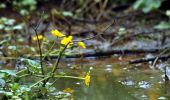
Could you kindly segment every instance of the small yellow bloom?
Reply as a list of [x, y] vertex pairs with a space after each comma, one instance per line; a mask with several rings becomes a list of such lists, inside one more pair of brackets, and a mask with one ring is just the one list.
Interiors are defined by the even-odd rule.
[[41, 40], [45, 41], [46, 39], [43, 35], [39, 35], [37, 36], [39, 37], [35, 36], [32, 38], [34, 41]]
[[90, 84], [91, 79], [90, 72], [91, 71], [87, 72], [87, 73], [85, 77], [85, 81], [84, 81], [86, 86], [89, 86]]
[[78, 47], [83, 48], [85, 49], [86, 47], [87, 46], [83, 43], [85, 42], [78, 42]]
[[67, 36], [69, 37], [65, 37], [61, 40], [61, 44], [66, 45], [70, 42], [71, 44], [72, 42], [72, 36]]
[[62, 91], [68, 93], [73, 93], [74, 91], [74, 90], [70, 88], [66, 88]]
[[51, 30], [51, 33], [52, 35], [57, 37], [61, 37], [66, 36], [64, 34], [57, 30]]

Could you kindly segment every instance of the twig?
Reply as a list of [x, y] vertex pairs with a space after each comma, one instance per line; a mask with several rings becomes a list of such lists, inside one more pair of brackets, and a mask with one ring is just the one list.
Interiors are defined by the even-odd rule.
[[[42, 54], [41, 43], [39, 39], [38, 38], [38, 34], [37, 30], [41, 22], [40, 23], [43, 13], [45, 12], [43, 12], [40, 18], [40, 19], [35, 27], [32, 27], [35, 33], [37, 38], [37, 42], [39, 50], [40, 60], [41, 72], [44, 77], [45, 75], [43, 67], [43, 59]], [[45, 83], [45, 81], [42, 82]]]
[[41, 63], [43, 62], [42, 59], [42, 53], [40, 39], [39, 41], [38, 36], [37, 29], [39, 25], [38, 23], [37, 26], [34, 28], [33, 29], [36, 35], [37, 39], [38, 46], [39, 50], [40, 60], [41, 71], [44, 76], [43, 64]]
[[99, 20], [103, 14], [108, 2], [108, 0], [104, 0], [104, 2], [100, 2], [101, 5], [99, 6], [101, 6], [99, 12], [99, 13], [96, 19]]
[[72, 42], [76, 42], [89, 40], [95, 38], [96, 36], [100, 36], [108, 30], [111, 26], [116, 24], [115, 20], [113, 20], [113, 22], [104, 29], [104, 31], [98, 34], [98, 33], [94, 31], [90, 31], [93, 32], [95, 34], [97, 34], [91, 37], [79, 40], [75, 40]]
[[162, 50], [164, 51], [160, 53], [153, 62], [152, 67], [153, 65], [156, 69], [156, 64], [158, 60], [159, 57], [169, 51], [169, 48], [166, 48]]

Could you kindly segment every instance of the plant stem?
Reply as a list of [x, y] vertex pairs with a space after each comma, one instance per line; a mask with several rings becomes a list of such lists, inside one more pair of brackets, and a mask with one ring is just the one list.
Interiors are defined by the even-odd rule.
[[43, 82], [47, 79], [51, 77], [49, 76], [46, 77], [40, 80], [31, 86], [29, 87], [32, 88], [41, 82]]
[[45, 52], [45, 56], [44, 54], [43, 59], [47, 57], [47, 54], [48, 56], [50, 52], [56, 43], [54, 41], [52, 45], [50, 48], [47, 52], [46, 54]]
[[37, 40], [39, 51], [40, 59], [40, 63], [42, 75], [44, 75], [44, 71], [42, 61], [43, 63], [42, 58], [42, 53], [40, 40], [38, 38], [37, 28], [34, 29], [37, 39]]
[[[35, 33], [37, 38], [38, 47], [39, 49], [40, 61], [41, 71], [42, 75], [45, 76], [44, 69], [43, 70], [43, 66], [42, 62], [43, 64], [42, 53], [41, 44], [39, 39], [38, 38], [38, 34], [37, 30], [40, 24], [40, 20], [35, 28], [33, 27]], [[46, 83], [44, 79], [43, 84], [44, 84]], [[44, 78], [44, 77], [43, 77], [43, 78]], [[44, 85], [43, 85], [43, 86], [44, 86]]]
[[79, 79], [84, 80], [86, 78], [80, 77], [68, 76], [56, 75], [52, 77], [59, 78], [66, 78]]
[[42, 75], [34, 75], [28, 74], [24, 74], [18, 77], [20, 78], [28, 76], [33, 76], [43, 78], [45, 77]]
[[49, 79], [50, 77], [61, 78], [68, 78], [79, 79], [84, 80], [86, 78], [80, 77], [68, 76], [57, 75], [53, 76], [48, 76], [40, 80], [31, 86], [29, 87], [32, 88], [41, 82], [43, 82], [45, 80]]
[[19, 74], [27, 70], [28, 69], [24, 69], [19, 71], [15, 74]]
[[[55, 75], [54, 78], [70, 78], [83, 80], [86, 78], [80, 77], [68, 76], [59, 75]], [[54, 83], [55, 85], [55, 82], [59, 79], [54, 80], [54, 82], [49, 86], [51, 87]]]
[[[67, 47], [70, 43], [71, 42], [68, 42], [62, 51], [59, 52], [59, 55], [57, 60], [56, 63], [55, 63], [53, 68], [51, 72], [52, 74], [51, 78], [52, 77], [54, 76], [54, 72], [55, 72], [61, 59], [63, 53]], [[51, 77], [47, 78], [47, 81], [46, 79], [43, 85], [44, 87], [49, 80], [50, 78]]]
[[69, 41], [68, 43], [64, 48], [62, 51], [60, 51], [57, 61], [54, 66], [52, 70], [52, 72], [53, 74], [56, 70], [61, 59], [63, 53], [67, 47], [70, 43]]
[[29, 74], [24, 74], [20, 76], [18, 77], [20, 78], [25, 77], [31, 75]]

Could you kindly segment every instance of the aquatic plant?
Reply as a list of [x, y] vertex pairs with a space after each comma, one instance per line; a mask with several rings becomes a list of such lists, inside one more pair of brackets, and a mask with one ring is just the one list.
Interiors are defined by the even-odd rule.
[[[56, 29], [51, 31], [52, 36], [56, 37], [56, 40], [50, 40], [45, 37], [37, 32], [37, 28], [34, 28], [35, 33], [36, 35], [32, 37], [32, 40], [39, 45], [37, 46], [39, 50], [40, 51], [38, 51], [40, 59], [38, 60], [33, 60], [29, 58], [21, 58], [21, 63], [22, 61], [25, 66], [25, 68], [23, 68], [17, 71], [18, 70], [0, 70], [0, 86], [1, 84], [0, 91], [1, 99], [7, 98], [10, 99], [23, 99], [25, 98], [26, 100], [38, 98], [42, 98], [46, 99], [49, 98], [53, 98], [55, 97], [51, 96], [54, 91], [58, 90], [53, 86], [56, 81], [57, 78], [64, 78], [75, 79], [84, 80], [85, 85], [89, 87], [90, 85], [91, 80], [90, 71], [84, 76], [73, 76], [57, 73], [56, 72], [62, 57], [63, 57], [66, 49], [70, 49], [67, 47], [71, 47], [73, 44], [77, 44], [77, 47], [82, 48], [86, 48], [85, 42], [73, 40], [73, 36], [67, 36], [61, 32], [57, 30]], [[59, 46], [58, 51], [57, 59], [50, 69], [47, 68], [45, 68], [49, 66], [45, 66], [44, 62], [45, 58], [49, 57], [50, 55], [49, 53], [53, 51], [53, 49], [52, 48], [56, 45], [51, 45], [50, 42], [54, 42], [58, 40], [59, 38], [60, 42], [57, 42]], [[49, 50], [44, 53], [42, 50], [42, 46], [45, 45], [51, 46]], [[74, 89], [73, 91], [70, 87], [62, 91], [64, 92], [73, 93]], [[35, 80], [31, 82], [31, 78], [35, 78]], [[48, 71], [44, 70], [48, 69]], [[24, 82], [22, 81], [24, 78]], [[58, 98], [57, 96], [55, 99]], [[34, 94], [31, 93], [35, 92], [34, 93]], [[38, 96], [43, 96], [41, 97]], [[65, 97], [64, 95], [63, 98]]]

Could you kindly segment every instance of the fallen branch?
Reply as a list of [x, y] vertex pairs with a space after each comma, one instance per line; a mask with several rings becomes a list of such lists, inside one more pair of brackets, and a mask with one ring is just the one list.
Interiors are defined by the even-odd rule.
[[[76, 58], [85, 57], [83, 58], [90, 57], [105, 57], [110, 56], [116, 54], [122, 54], [120, 55], [127, 54], [133, 54], [148, 53], [157, 53], [161, 51], [163, 49], [139, 49], [133, 50], [125, 49], [123, 50], [118, 50], [104, 51], [94, 52], [86, 53], [71, 55], [65, 55], [65, 58]], [[49, 58], [52, 59], [57, 59], [58, 57], [58, 55], [48, 55], [48, 57], [43, 58], [45, 59]], [[28, 58], [35, 58], [39, 56], [37, 56], [25, 56]]]
[[104, 56], [102, 57], [106, 56], [110, 56], [114, 54], [132, 54], [147, 53], [156, 53], [160, 51], [159, 49], [152, 49], [148, 50], [142, 49], [130, 50], [126, 49], [124, 50], [117, 50], [107, 51], [103, 51], [91, 53], [86, 53], [74, 55], [68, 56], [65, 57], [68, 58], [72, 58], [87, 57], [101, 57]]
[[156, 60], [154, 59], [161, 60], [168, 60], [170, 57], [170, 55], [163, 55], [159, 57], [145, 58], [134, 60], [129, 61], [129, 64], [134, 64], [147, 62], [152, 61]]

